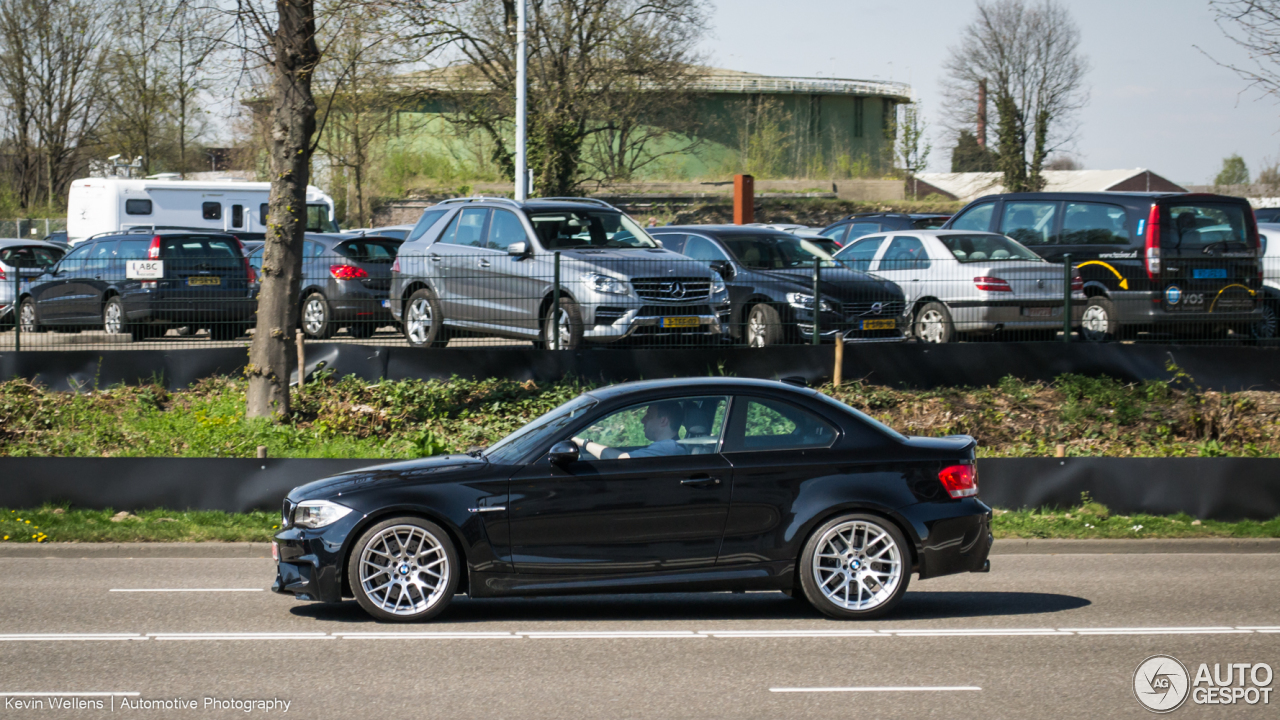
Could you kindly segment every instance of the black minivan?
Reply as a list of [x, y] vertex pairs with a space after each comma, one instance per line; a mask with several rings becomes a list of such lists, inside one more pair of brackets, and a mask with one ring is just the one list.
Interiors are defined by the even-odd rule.
[[1077, 193], [1015, 193], [987, 196], [971, 202], [945, 225], [944, 229], [1001, 232], [1051, 262], [1063, 262], [1067, 253], [1085, 281], [1086, 304], [1079, 331], [1086, 340], [1100, 342], [1131, 336], [1140, 331], [1173, 334], [1182, 338], [1211, 339], [1226, 336], [1228, 329], [1246, 336], [1256, 328], [1260, 317], [1258, 300], [1262, 282], [1259, 235], [1251, 206], [1245, 199], [1211, 194], [1085, 192]]
[[147, 229], [97, 235], [78, 244], [52, 268], [34, 281], [20, 302], [23, 334], [49, 329], [100, 328], [110, 333], [129, 333], [136, 341], [161, 336], [170, 328], [207, 329], [213, 340], [230, 340], [245, 334], [253, 322], [257, 304], [251, 292], [252, 272], [239, 239], [229, 234]]

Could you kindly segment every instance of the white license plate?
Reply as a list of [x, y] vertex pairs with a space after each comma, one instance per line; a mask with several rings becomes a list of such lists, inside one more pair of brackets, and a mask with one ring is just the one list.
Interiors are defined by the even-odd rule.
[[1024, 308], [1024, 314], [1030, 317], [1052, 317], [1054, 308], [1048, 307], [1033, 307], [1031, 308]]

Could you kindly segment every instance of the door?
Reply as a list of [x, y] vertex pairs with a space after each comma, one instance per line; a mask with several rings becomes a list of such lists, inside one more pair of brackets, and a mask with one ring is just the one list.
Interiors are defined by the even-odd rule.
[[466, 294], [471, 298], [466, 319], [485, 324], [532, 333], [538, 332], [538, 315], [545, 279], [534, 276], [532, 256], [515, 257], [508, 254], [508, 247], [513, 243], [524, 242], [529, 248], [533, 247], [529, 232], [515, 213], [501, 209], [493, 209], [486, 232], [484, 247], [462, 264], [473, 264], [468, 271], [468, 279], [464, 285]]
[[860, 239], [851, 243], [838, 253], [836, 257], [845, 267], [864, 272], [868, 272], [872, 263], [885, 239], [885, 236], [873, 236]]
[[577, 441], [584, 448], [578, 461], [559, 468], [544, 462], [533, 464], [512, 479], [509, 509], [512, 550], [517, 573], [552, 574], [626, 574], [710, 567], [715, 564], [729, 508], [731, 468], [721, 452], [720, 441], [729, 403], [724, 395], [652, 401], [605, 414], [578, 431]]
[[[920, 238], [914, 236], [896, 235], [890, 241], [879, 258], [873, 266], [873, 272], [895, 282], [903, 290], [908, 308], [925, 292], [925, 280], [932, 265], [925, 247]], [[928, 284], [930, 293], [949, 292], [952, 296], [961, 279], [959, 273], [953, 272], [945, 272]]]
[[77, 323], [98, 323], [102, 320], [103, 294], [110, 281], [116, 240], [98, 241], [88, 252], [77, 274], [69, 278], [65, 293], [66, 299], [67, 319]]
[[442, 313], [448, 320], [462, 320], [477, 315], [470, 305], [469, 284], [474, 281], [478, 253], [482, 252], [488, 218], [490, 211], [484, 208], [467, 208], [458, 213], [438, 240], [427, 249], [426, 268], [429, 277], [433, 279]]
[[754, 285], [745, 278], [745, 273], [739, 271], [732, 262], [727, 254], [718, 244], [707, 238], [696, 235], [690, 235], [683, 248], [683, 254], [705, 263], [721, 274], [735, 314], [731, 319], [735, 337], [741, 336], [745, 302], [754, 290]]
[[78, 278], [89, 254], [95, 247], [95, 243], [86, 243], [72, 249], [56, 266], [46, 282], [39, 283], [32, 289], [40, 322], [48, 324], [59, 324], [69, 322], [70, 306], [71, 278]]

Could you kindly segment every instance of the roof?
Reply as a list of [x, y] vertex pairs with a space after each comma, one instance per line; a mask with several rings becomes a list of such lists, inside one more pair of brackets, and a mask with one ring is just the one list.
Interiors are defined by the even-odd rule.
[[[1169, 185], [1173, 184], [1145, 168], [1133, 169], [1058, 171], [1046, 171], [1042, 174], [1046, 182], [1043, 192], [1101, 192], [1116, 189], [1125, 182], [1147, 174]], [[997, 172], [968, 172], [964, 173], [923, 173], [915, 176], [921, 181], [952, 195], [962, 201], [968, 201], [984, 195], [998, 194], [1006, 192], [1002, 184], [1002, 174]]]
[[621, 395], [661, 390], [668, 390], [684, 388], [694, 388], [698, 390], [740, 388], [755, 388], [806, 393], [805, 389], [779, 381], [748, 378], [728, 377], [688, 377], [628, 382], [590, 390], [586, 394], [602, 399], [611, 399]]
[[16, 238], [0, 238], [0, 247], [27, 246], [46, 247], [61, 250], [66, 250], [63, 246], [40, 240]]
[[697, 225], [661, 226], [645, 229], [650, 233], [659, 233], [669, 231], [692, 232], [710, 232], [729, 235], [772, 235], [788, 237], [793, 237], [794, 235], [785, 231], [759, 225], [710, 224]]

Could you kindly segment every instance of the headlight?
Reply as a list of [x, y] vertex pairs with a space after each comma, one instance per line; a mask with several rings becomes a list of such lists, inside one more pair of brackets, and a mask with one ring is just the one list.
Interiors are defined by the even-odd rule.
[[585, 277], [587, 285], [596, 292], [603, 293], [625, 295], [630, 294], [630, 288], [627, 282], [610, 276], [599, 274], [590, 274]]
[[[803, 293], [787, 293], [786, 298], [789, 304], [793, 307], [801, 309], [812, 310], [814, 302], [814, 295]], [[820, 307], [822, 312], [836, 312], [835, 306], [831, 303], [823, 300]]]
[[294, 512], [294, 525], [309, 528], [319, 528], [332, 524], [351, 512], [351, 508], [325, 500], [309, 500], [299, 503]]
[[726, 291], [726, 287], [722, 277], [717, 276], [713, 277], [710, 290], [712, 295], [720, 294]]

